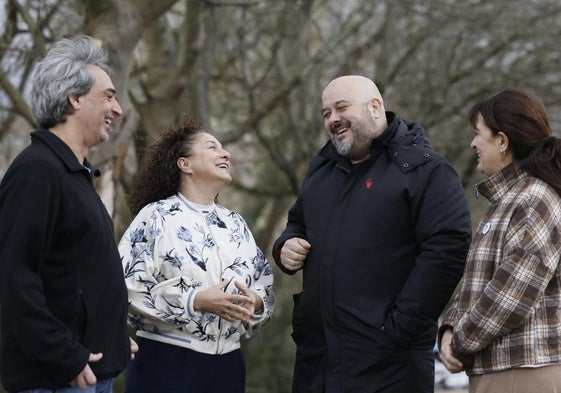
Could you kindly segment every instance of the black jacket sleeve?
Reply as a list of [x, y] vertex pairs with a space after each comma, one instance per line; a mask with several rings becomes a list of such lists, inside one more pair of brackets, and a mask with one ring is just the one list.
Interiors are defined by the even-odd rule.
[[447, 162], [442, 161], [432, 169], [429, 175], [419, 187], [419, 194], [411, 196], [412, 217], [415, 235], [420, 246], [419, 252], [412, 270], [394, 304], [395, 308], [388, 314], [386, 323], [389, 331], [403, 339], [414, 338], [421, 332], [431, 330], [449, 300], [462, 276], [467, 253], [471, 239], [471, 221], [469, 209], [463, 188], [455, 171]]
[[287, 274], [292, 275], [296, 273], [296, 271], [286, 269], [282, 264], [280, 258], [280, 252], [285, 242], [289, 239], [295, 237], [299, 237], [307, 240], [305, 233], [305, 225], [301, 213], [301, 200], [299, 197], [288, 213], [288, 220], [286, 228], [275, 242], [272, 250], [274, 261], [283, 272]]
[[[49, 306], [51, 301], [60, 301], [46, 296], [42, 274], [44, 261], [56, 238], [60, 241], [65, 235], [57, 232], [56, 217], [60, 210], [60, 187], [57, 169], [47, 164], [39, 165], [35, 162], [26, 162], [15, 166], [7, 173], [0, 189], [0, 297], [4, 322], [2, 329], [10, 329], [2, 334], [4, 339], [11, 338], [15, 341], [10, 345], [9, 349], [20, 351], [34, 363], [49, 369], [54, 379], [62, 384], [67, 384], [79, 374], [87, 363], [90, 352], [77, 341], [71, 329], [51, 313]], [[61, 262], [59, 269], [66, 269]]]
[[[285, 229], [273, 245], [272, 254], [275, 262], [282, 271], [287, 274], [292, 275], [296, 273], [296, 271], [286, 269], [282, 264], [280, 260], [280, 252], [284, 243], [290, 238], [297, 237], [309, 240], [306, 236], [306, 225], [303, 217], [302, 200], [299, 196], [295, 203], [289, 211], [287, 225]], [[319, 155], [315, 155], [311, 161], [306, 175], [302, 183], [301, 189], [305, 186], [307, 179], [321, 166], [327, 163], [329, 161]]]

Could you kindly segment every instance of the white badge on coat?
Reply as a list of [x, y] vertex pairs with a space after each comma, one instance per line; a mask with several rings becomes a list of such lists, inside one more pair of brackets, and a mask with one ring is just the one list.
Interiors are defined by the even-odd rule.
[[482, 229], [482, 233], [485, 234], [489, 231], [491, 226], [490, 222], [486, 222], [488, 223], [485, 223]]

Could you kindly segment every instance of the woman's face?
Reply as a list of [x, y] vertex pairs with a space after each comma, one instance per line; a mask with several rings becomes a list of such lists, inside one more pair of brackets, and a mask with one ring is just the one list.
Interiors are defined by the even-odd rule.
[[481, 115], [478, 115], [474, 131], [474, 137], [470, 145], [476, 152], [478, 156], [477, 170], [486, 175], [489, 176], [499, 171], [512, 162], [510, 154], [506, 152], [506, 147], [504, 143], [504, 137], [502, 133], [494, 134], [491, 130], [485, 123]]
[[229, 152], [224, 149], [219, 141], [213, 136], [207, 133], [198, 134], [192, 147], [191, 155], [188, 157], [189, 167], [193, 176], [197, 181], [220, 182], [227, 184], [231, 182], [232, 178], [230, 174], [230, 160], [231, 156]]

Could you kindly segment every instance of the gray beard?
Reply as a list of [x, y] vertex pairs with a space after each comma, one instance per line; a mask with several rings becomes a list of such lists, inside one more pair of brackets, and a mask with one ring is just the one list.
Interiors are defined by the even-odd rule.
[[338, 153], [343, 156], [347, 156], [350, 152], [352, 149], [352, 143], [350, 142], [344, 143], [346, 142], [333, 142], [334, 145]]

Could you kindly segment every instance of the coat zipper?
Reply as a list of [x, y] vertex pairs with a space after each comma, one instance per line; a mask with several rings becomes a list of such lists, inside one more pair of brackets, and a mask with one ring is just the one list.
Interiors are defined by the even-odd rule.
[[[218, 243], [216, 241], [211, 230], [210, 225], [208, 221], [208, 215], [205, 215], [205, 222], [207, 226], [210, 235], [213, 241], [216, 245], [217, 252], [217, 256], [219, 261], [220, 269], [220, 283], [222, 280], [222, 274], [224, 270], [223, 267], [223, 263], [222, 259], [220, 255]], [[216, 354], [219, 354], [220, 347], [220, 343], [222, 336], [222, 318], [219, 318], [218, 325], [218, 335], [216, 349]], [[227, 287], [227, 285], [224, 289], [225, 292]]]

